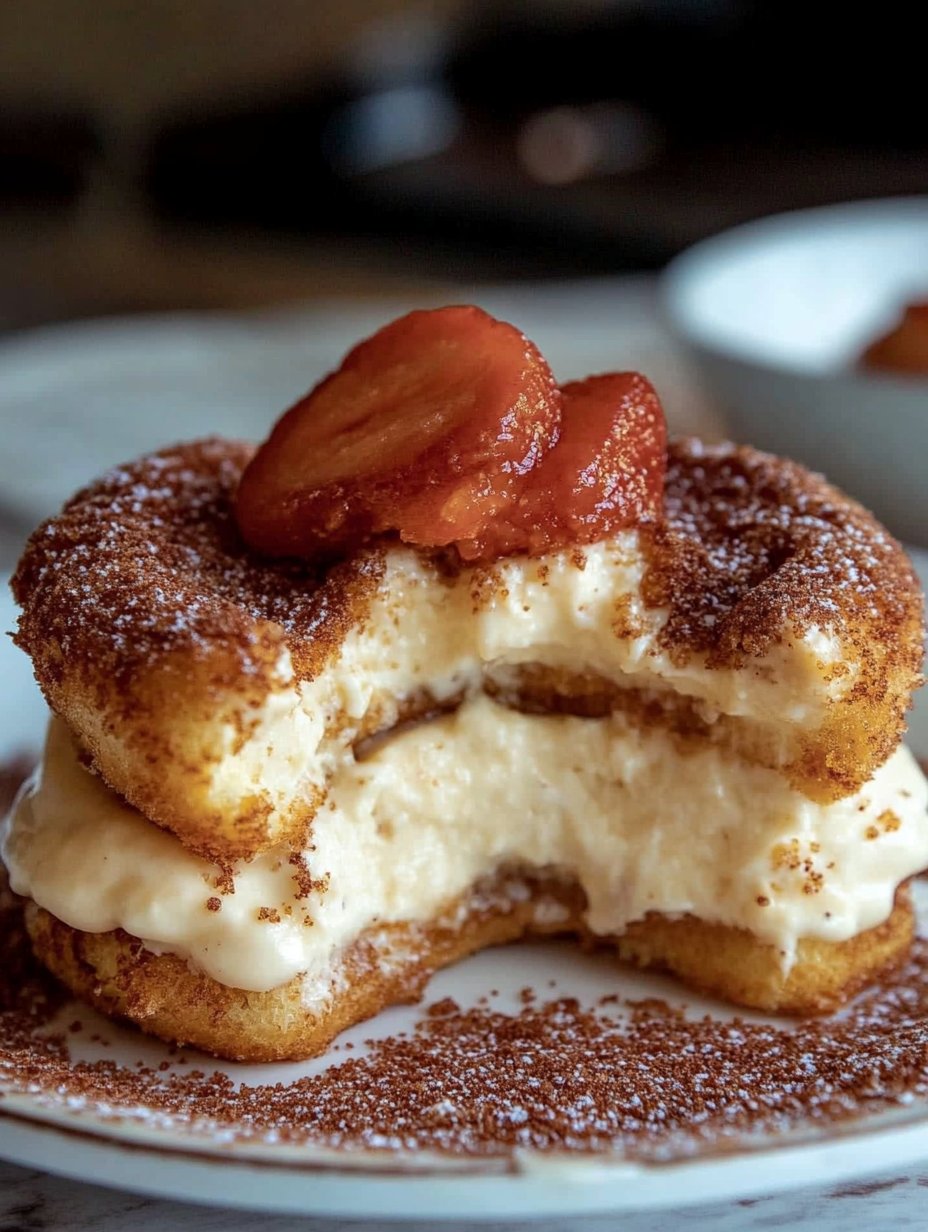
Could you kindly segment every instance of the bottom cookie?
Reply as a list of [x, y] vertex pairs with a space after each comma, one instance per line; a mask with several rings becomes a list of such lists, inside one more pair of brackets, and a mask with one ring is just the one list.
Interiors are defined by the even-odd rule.
[[746, 932], [692, 917], [649, 916], [631, 925], [619, 939], [592, 938], [583, 925], [584, 898], [576, 885], [557, 879], [501, 875], [427, 924], [394, 924], [368, 931], [344, 954], [324, 987], [309, 987], [301, 976], [268, 993], [247, 991], [222, 985], [172, 953], [156, 954], [122, 931], [92, 934], [71, 928], [31, 902], [26, 903], [26, 922], [36, 956], [77, 996], [108, 1016], [129, 1020], [147, 1033], [233, 1060], [259, 1062], [303, 1059], [320, 1054], [341, 1031], [391, 1005], [418, 1001], [430, 976], [440, 968], [490, 946], [538, 936], [575, 935], [588, 944], [615, 946], [621, 958], [638, 966], [669, 971], [693, 987], [747, 1008], [805, 1016], [831, 1012], [906, 954], [914, 934], [914, 915], [907, 886], [899, 889], [891, 916], [881, 924], [844, 942], [802, 939], [793, 966], [784, 974], [777, 949]]

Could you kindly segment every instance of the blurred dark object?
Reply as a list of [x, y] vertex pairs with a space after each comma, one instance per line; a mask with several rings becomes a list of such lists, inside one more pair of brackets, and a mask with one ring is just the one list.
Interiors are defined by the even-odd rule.
[[[462, 4], [456, 24], [405, 11], [371, 26], [327, 75], [200, 102], [150, 121], [128, 158], [125, 143], [103, 155], [132, 208], [150, 209], [161, 224], [187, 235], [193, 230], [374, 243], [410, 269], [451, 278], [512, 277], [655, 269], [692, 242], [741, 221], [782, 210], [853, 198], [928, 192], [928, 130], [923, 121], [923, 41], [915, 5], [889, 0], [875, 9], [769, 0], [600, 0], [596, 2]], [[23, 192], [59, 167], [58, 192], [78, 192], [90, 155], [58, 134], [21, 136], [7, 119], [0, 120], [0, 182]]]
[[81, 114], [61, 115], [49, 107], [14, 108], [7, 105], [0, 109], [0, 205], [60, 208], [75, 204], [87, 187], [96, 161], [102, 153], [103, 143], [90, 118]]
[[826, 145], [927, 148], [922, 106], [924, 57], [913, 7], [902, 0], [888, 0], [877, 7], [807, 3], [803, 0], [653, 0], [645, 4], [615, 3], [572, 9], [523, 5], [507, 8], [504, 16], [487, 9], [448, 67], [452, 86], [488, 121], [515, 123], [521, 117], [554, 104], [581, 104], [612, 97], [632, 100], [652, 113], [672, 133], [674, 146], [697, 148], [707, 142], [777, 140], [787, 148]]
[[[394, 236], [440, 262], [506, 275], [655, 268], [691, 242], [741, 220], [783, 209], [848, 198], [928, 190], [928, 131], [923, 123], [921, 42], [910, 29], [910, 6], [891, 1], [876, 11], [742, 0], [670, 0], [639, 7], [483, 6], [471, 23], [458, 29], [442, 61], [407, 59], [393, 83], [342, 80], [340, 87], [176, 123], [160, 134], [152, 149], [148, 184], [161, 213], [174, 220], [254, 222], [273, 227]], [[397, 90], [406, 90], [406, 109], [397, 106]], [[348, 122], [366, 114], [367, 125]]]

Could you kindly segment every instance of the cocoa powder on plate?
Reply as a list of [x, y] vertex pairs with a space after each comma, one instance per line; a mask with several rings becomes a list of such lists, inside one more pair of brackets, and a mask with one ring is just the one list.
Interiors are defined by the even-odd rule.
[[[334, 1060], [324, 1072], [287, 1083], [237, 1084], [226, 1074], [161, 1062], [157, 1067], [69, 1059], [66, 1035], [47, 1035], [48, 1025], [68, 999], [31, 959], [15, 902], [8, 898], [0, 919], [0, 1090], [17, 1090], [121, 1118], [146, 1117], [189, 1134], [316, 1145], [348, 1152], [373, 1149], [402, 1159], [423, 1151], [512, 1162], [517, 1150], [617, 1153], [646, 1161], [735, 1147], [781, 1131], [828, 1127], [888, 1106], [909, 1103], [928, 1094], [928, 941], [917, 941], [905, 966], [832, 1018], [771, 1024], [705, 1017], [695, 1020], [657, 1000], [629, 1004], [614, 995], [587, 1009], [574, 1000], [523, 990], [516, 1014], [493, 1009], [487, 997], [470, 1009], [446, 999], [429, 1007], [412, 1033], [371, 1042], [367, 1053]], [[67, 1010], [71, 1033], [78, 1029], [80, 1011]]]

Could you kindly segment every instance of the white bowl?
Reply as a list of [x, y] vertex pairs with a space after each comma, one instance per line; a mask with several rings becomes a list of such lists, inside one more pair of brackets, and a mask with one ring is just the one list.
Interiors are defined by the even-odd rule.
[[691, 351], [710, 393], [723, 412], [732, 438], [795, 458], [820, 471], [872, 509], [898, 536], [928, 545], [928, 485], [925, 466], [928, 447], [928, 379], [870, 374], [855, 369], [855, 361], [866, 344], [892, 324], [905, 301], [928, 297], [928, 196], [848, 204], [781, 215], [745, 225], [698, 244], [671, 263], [664, 277], [665, 306], [672, 326]]

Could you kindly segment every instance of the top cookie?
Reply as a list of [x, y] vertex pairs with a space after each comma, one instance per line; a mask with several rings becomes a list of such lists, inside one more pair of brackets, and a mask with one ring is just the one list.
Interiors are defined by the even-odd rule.
[[678, 441], [670, 444], [663, 520], [581, 548], [467, 569], [448, 554], [421, 552], [384, 540], [323, 573], [294, 562], [268, 563], [243, 548], [230, 505], [252, 447], [213, 438], [162, 451], [110, 472], [81, 492], [32, 536], [12, 583], [22, 614], [16, 640], [31, 656], [47, 701], [68, 721], [98, 772], [137, 808], [212, 859], [231, 860], [280, 842], [300, 845], [338, 764], [363, 752], [365, 739], [485, 688], [506, 704], [596, 714], [611, 706], [636, 707], [643, 721], [669, 724], [682, 735], [729, 742], [736, 753], [781, 769], [797, 789], [823, 801], [855, 792], [896, 747], [922, 660], [922, 600], [916, 577], [902, 549], [865, 510], [803, 467], [745, 448]]

